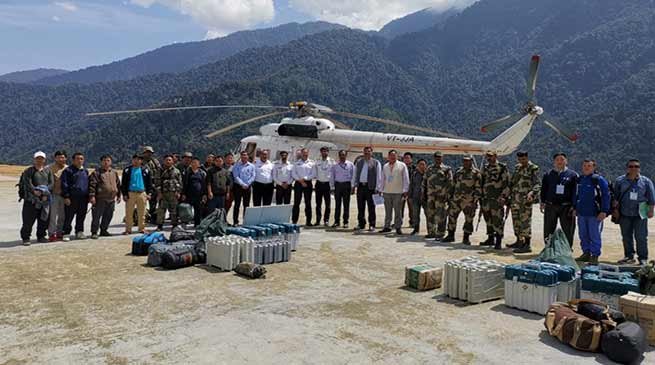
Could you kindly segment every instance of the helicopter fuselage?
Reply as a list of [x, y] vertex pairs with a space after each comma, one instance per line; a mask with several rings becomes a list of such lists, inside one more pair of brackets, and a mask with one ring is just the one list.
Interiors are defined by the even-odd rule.
[[285, 118], [279, 123], [266, 124], [260, 128], [261, 135], [247, 137], [241, 140], [240, 150], [255, 154], [259, 150], [269, 150], [271, 158], [277, 159], [280, 151], [288, 151], [291, 158], [303, 148], [309, 149], [311, 156], [319, 156], [321, 147], [329, 147], [331, 157], [336, 158], [339, 150], [345, 150], [349, 152], [349, 159], [354, 159], [361, 154], [364, 147], [370, 146], [377, 152], [385, 154], [391, 150], [397, 150], [401, 153], [408, 152], [419, 154], [429, 154], [439, 151], [445, 154], [452, 154], [459, 155], [464, 154], [481, 155], [488, 151], [494, 151], [501, 155], [508, 154], [515, 150], [528, 132], [534, 120], [533, 116], [527, 115], [497, 138], [505, 137], [503, 141], [483, 141], [391, 133], [356, 131], [344, 129], [337, 129], [332, 122], [326, 119], [309, 116], [300, 118]]

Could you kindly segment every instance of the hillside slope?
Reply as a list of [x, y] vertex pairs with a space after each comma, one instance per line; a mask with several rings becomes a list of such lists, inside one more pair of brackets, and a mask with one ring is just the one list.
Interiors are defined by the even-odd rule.
[[[188, 105], [228, 103], [262, 103], [285, 104], [292, 100], [304, 99], [346, 110], [396, 118], [475, 138], [494, 138], [479, 132], [479, 124], [516, 110], [525, 102], [525, 79], [530, 54], [539, 53], [542, 59], [537, 95], [539, 104], [564, 125], [581, 132], [582, 138], [578, 144], [570, 145], [539, 122], [524, 144], [538, 163], [548, 166], [551, 152], [561, 149], [569, 152], [575, 166], [584, 156], [596, 157], [605, 171], [615, 175], [622, 171], [625, 159], [635, 156], [652, 165], [655, 136], [651, 106], [655, 95], [652, 86], [655, 81], [655, 5], [649, 0], [618, 2], [610, 0], [544, 0], [539, 2], [520, 0], [482, 0], [440, 26], [388, 40], [369, 33], [346, 29], [319, 33], [279, 46], [246, 50], [226, 59], [176, 75], [156, 75], [120, 82], [55, 87], [0, 84], [0, 125], [11, 133], [0, 136], [0, 161], [25, 162], [35, 148], [53, 149], [60, 146], [85, 150], [94, 158], [106, 150], [125, 158], [140, 144], [154, 144], [159, 151], [191, 149], [202, 153], [230, 148], [243, 136], [257, 133], [256, 126], [246, 127], [219, 139], [208, 141], [201, 136], [205, 132], [252, 115], [246, 111], [165, 113], [117, 118], [85, 119], [83, 112], [160, 105]], [[357, 122], [356, 129], [379, 130], [383, 128], [373, 123]], [[46, 129], [36, 135], [29, 126]]]

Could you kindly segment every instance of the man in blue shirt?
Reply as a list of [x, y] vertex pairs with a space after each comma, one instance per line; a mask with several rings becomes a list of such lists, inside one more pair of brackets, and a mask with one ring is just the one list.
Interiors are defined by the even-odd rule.
[[[620, 217], [619, 221], [624, 249], [624, 257], [618, 264], [633, 264], [635, 251], [634, 240], [637, 240], [637, 252], [640, 266], [644, 264], [648, 261], [648, 219], [653, 218], [655, 202], [655, 189], [651, 180], [644, 176], [640, 175], [640, 161], [636, 159], [630, 159], [627, 164], [627, 173], [617, 178], [614, 184], [614, 197], [619, 208]], [[640, 214], [640, 206], [645, 204], [647, 209], [644, 215]]]
[[244, 209], [243, 213], [245, 216], [245, 209], [250, 206], [251, 192], [251, 187], [255, 180], [256, 172], [255, 165], [249, 162], [249, 157], [247, 151], [242, 151], [240, 154], [240, 161], [235, 164], [232, 169], [233, 181], [233, 189], [232, 189], [234, 200], [233, 219], [233, 223], [235, 226], [239, 225], [239, 209], [242, 202], [243, 202]]
[[146, 202], [151, 198], [153, 191], [153, 187], [150, 173], [147, 167], [143, 166], [143, 157], [135, 153], [132, 158], [132, 165], [124, 169], [122, 174], [121, 193], [126, 204], [126, 214], [125, 218], [126, 228], [123, 234], [128, 235], [132, 233], [132, 228], [134, 221], [134, 211], [136, 206], [138, 228], [140, 233], [145, 233], [145, 224]]
[[603, 222], [610, 210], [610, 201], [609, 184], [605, 178], [595, 173], [595, 162], [589, 159], [585, 159], [583, 163], [582, 170], [583, 175], [578, 178], [575, 205], [579, 230], [579, 236], [583, 253], [577, 260], [584, 262], [588, 262], [593, 265], [597, 265], [599, 256], [601, 255], [601, 234], [603, 227]]
[[541, 203], [540, 208], [541, 212], [544, 213], [544, 227], [543, 232], [545, 240], [556, 231], [558, 221], [572, 248], [575, 229], [575, 218], [573, 207], [577, 182], [578, 174], [567, 167], [567, 154], [560, 152], [553, 155], [554, 166], [552, 170], [545, 174], [542, 180], [540, 199]]

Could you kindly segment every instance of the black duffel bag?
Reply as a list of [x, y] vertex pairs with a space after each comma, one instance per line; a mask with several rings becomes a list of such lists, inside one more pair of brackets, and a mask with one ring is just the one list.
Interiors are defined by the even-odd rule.
[[609, 308], [603, 303], [590, 300], [580, 300], [577, 306], [577, 312], [582, 315], [591, 319], [598, 321], [609, 320], [613, 321], [618, 324], [625, 322], [625, 317], [623, 313], [619, 311]]
[[169, 241], [172, 242], [184, 241], [191, 240], [195, 240], [194, 233], [194, 232], [187, 231], [183, 228], [179, 226], [175, 226], [172, 230], [169, 237]]
[[169, 270], [192, 266], [196, 264], [198, 260], [196, 252], [194, 248], [190, 247], [177, 247], [164, 253], [161, 258], [161, 266], [165, 269]]
[[624, 364], [630, 364], [641, 358], [647, 346], [646, 339], [646, 334], [638, 324], [633, 322], [625, 322], [620, 324], [613, 330], [606, 332], [601, 339], [601, 347], [606, 356], [613, 361]]

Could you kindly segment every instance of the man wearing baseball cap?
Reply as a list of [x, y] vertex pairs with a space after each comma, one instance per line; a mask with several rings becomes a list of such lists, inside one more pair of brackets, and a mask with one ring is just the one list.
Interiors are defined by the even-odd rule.
[[[150, 172], [153, 186], [160, 186], [160, 176], [162, 171], [162, 167], [160, 162], [154, 155], [154, 148], [151, 146], [145, 146], [143, 149], [143, 164]], [[150, 217], [150, 222], [154, 224], [157, 223], [157, 211], [158, 199], [150, 199], [148, 203], [148, 210]]]
[[24, 201], [22, 211], [22, 227], [20, 232], [23, 245], [29, 246], [31, 233], [35, 220], [37, 223], [37, 238], [39, 243], [49, 242], [46, 236], [49, 220], [49, 196], [54, 184], [54, 179], [51, 171], [45, 168], [46, 158], [46, 154], [40, 150], [33, 155], [33, 166], [29, 167], [22, 173], [19, 184], [19, 198]]

